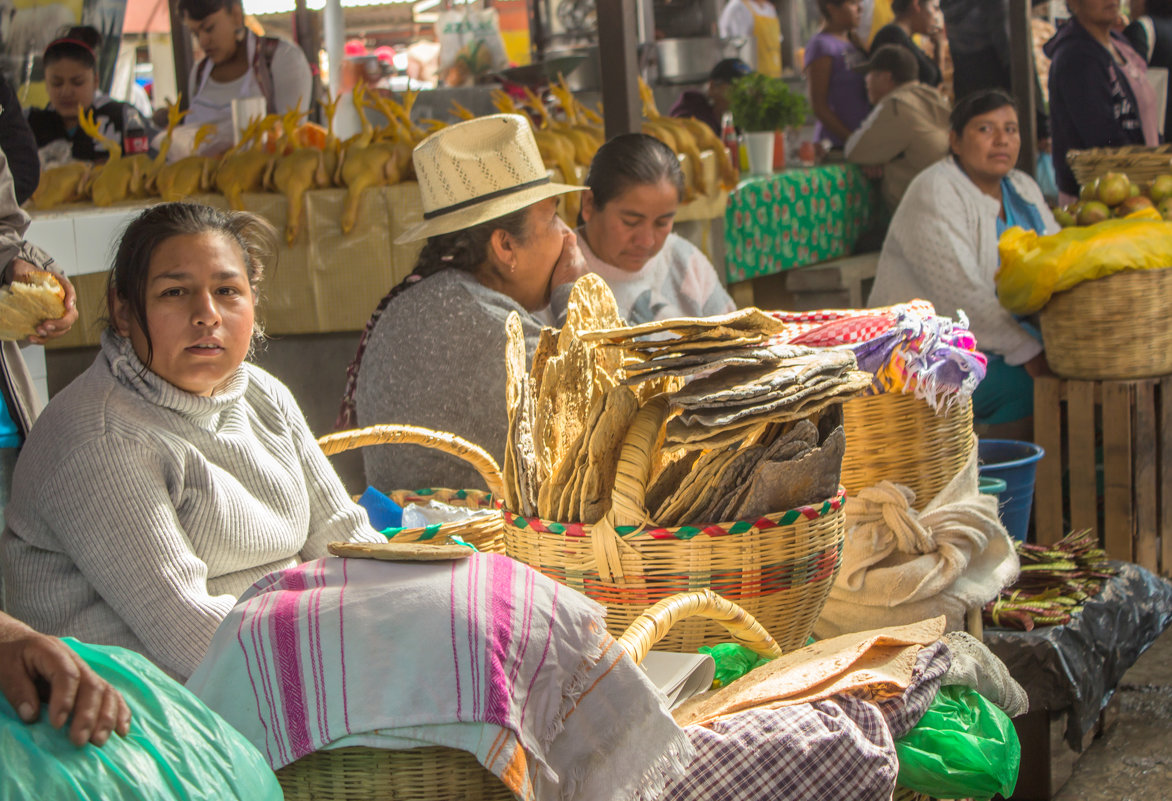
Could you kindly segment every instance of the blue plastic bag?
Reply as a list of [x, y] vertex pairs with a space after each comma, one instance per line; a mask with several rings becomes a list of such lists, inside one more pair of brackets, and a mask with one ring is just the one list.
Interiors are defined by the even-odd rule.
[[142, 656], [123, 648], [89, 645], [65, 637], [64, 641], [99, 675], [122, 693], [132, 713], [130, 733], [124, 739], [114, 733], [102, 748], [88, 744], [78, 749], [68, 740], [66, 733], [47, 724], [47, 708], [35, 724], [23, 723], [5, 698], [0, 694], [0, 801], [35, 799], [78, 799], [99, 801], [183, 801], [206, 798], [221, 801], [280, 801], [284, 795], [267, 761], [251, 743], [191, 693]]

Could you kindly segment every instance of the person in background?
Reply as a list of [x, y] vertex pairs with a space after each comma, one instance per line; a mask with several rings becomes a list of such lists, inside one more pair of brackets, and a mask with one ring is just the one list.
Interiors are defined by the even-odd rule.
[[1045, 234], [1056, 233], [1059, 228], [1037, 184], [1030, 176], [1014, 168], [1021, 147], [1017, 110], [1012, 98], [1000, 90], [983, 90], [958, 101], [950, 119], [950, 156], [921, 172], [911, 183], [895, 213], [881, 253], [869, 306], [885, 306], [921, 298], [931, 301], [939, 314], [951, 316], [963, 309], [981, 351], [988, 357], [987, 375], [973, 395], [974, 420], [983, 436], [1030, 440], [1032, 436], [1033, 378], [1049, 372], [1040, 338], [999, 304], [994, 281], [999, 266], [998, 239], [1009, 227], [1018, 226]]
[[230, 147], [234, 140], [231, 106], [233, 100], [254, 97], [264, 97], [267, 113], [282, 114], [295, 107], [308, 111], [312, 101], [312, 74], [303, 52], [293, 43], [279, 38], [257, 35], [245, 26], [243, 9], [240, 0], [179, 0], [184, 25], [195, 37], [205, 56], [193, 66], [188, 82], [189, 113], [183, 122], [184, 126], [198, 126], [212, 122], [218, 126], [216, 133], [200, 148], [203, 155], [214, 155]]
[[[556, 213], [560, 195], [583, 188], [550, 182], [527, 119], [506, 114], [482, 117], [443, 128], [416, 145], [412, 158], [420, 183], [424, 221], [401, 235], [398, 243], [426, 239], [412, 273], [385, 296], [367, 324], [350, 368], [338, 428], [396, 422], [454, 433], [486, 449], [502, 465], [507, 437], [505, 352], [507, 340], [506, 322], [511, 312], [519, 314], [525, 337], [527, 360], [531, 360], [544, 322], [535, 315], [548, 307], [555, 326], [563, 325], [573, 282], [588, 272], [577, 238]], [[403, 446], [364, 449], [367, 484], [385, 491], [413, 486], [467, 488], [483, 486], [483, 480], [466, 462], [433, 449]]]
[[670, 117], [692, 117], [700, 120], [709, 126], [717, 135], [721, 135], [721, 121], [724, 114], [729, 110], [728, 91], [733, 81], [752, 72], [748, 64], [738, 58], [728, 58], [720, 61], [712, 68], [705, 91], [687, 90], [682, 93], [670, 110]]
[[257, 332], [255, 313], [261, 276], [276, 252], [273, 227], [257, 216], [182, 202], [151, 205], [127, 225], [116, 252], [107, 291], [108, 324], [93, 365], [52, 399], [27, 438], [18, 462], [0, 548], [7, 610], [41, 632], [139, 651], [174, 678], [186, 679], [200, 661], [215, 630], [245, 590], [266, 574], [325, 556], [331, 541], [385, 542], [348, 494], [319, 447], [290, 391], [269, 373], [245, 361]]
[[1119, 14], [1119, 0], [1067, 0], [1072, 16], [1044, 46], [1044, 51], [1051, 59], [1049, 82], [1051, 126], [1054, 167], [1061, 203], [1073, 202], [1079, 191], [1079, 185], [1066, 159], [1069, 150], [1135, 144], [1153, 146], [1158, 144], [1158, 103], [1155, 92], [1146, 76], [1147, 63], [1114, 28]]
[[23, 205], [36, 189], [39, 181], [40, 171], [36, 139], [29, 126], [16, 95], [2, 74], [0, 74], [0, 151], [10, 157], [9, 169], [17, 205]]
[[669, 318], [710, 316], [733, 311], [736, 305], [721, 285], [713, 265], [697, 247], [672, 232], [673, 221], [683, 193], [684, 179], [677, 156], [658, 139], [639, 133], [617, 135], [598, 150], [593, 159], [585, 183], [587, 189], [582, 200], [583, 226], [578, 229], [579, 243], [589, 269], [606, 280], [616, 298], [620, 315], [631, 325]]
[[[1141, 11], [1125, 29], [1123, 33], [1133, 47], [1140, 55], [1145, 57], [1149, 66], [1168, 69], [1172, 78], [1172, 0], [1146, 0]], [[1172, 103], [1167, 103], [1165, 110], [1165, 121], [1163, 130], [1165, 139], [1172, 135]], [[1134, 1], [1132, 6], [1133, 14], [1140, 10]]]
[[946, 98], [937, 90], [916, 80], [920, 71], [916, 60], [908, 50], [900, 45], [888, 44], [875, 49], [866, 67], [865, 78], [869, 99], [875, 108], [847, 141], [844, 151], [846, 160], [863, 165], [883, 167], [882, 194], [889, 210], [894, 211], [913, 178], [923, 170], [946, 156], [949, 151], [949, 117], [951, 110]]
[[719, 34], [723, 38], [743, 38], [747, 40], [748, 48], [746, 60], [753, 70], [772, 77], [780, 77], [782, 73], [781, 50], [782, 34], [776, 8], [770, 0], [728, 0], [721, 13], [718, 23]]
[[[918, 68], [918, 82], [928, 87], [939, 87], [942, 81], [941, 72], [943, 28], [938, 0], [892, 0], [891, 7], [896, 18], [877, 32], [871, 43], [872, 52], [885, 45], [897, 45], [905, 48], [915, 57]], [[929, 56], [914, 42], [913, 35], [928, 37], [933, 41], [933, 56]]]
[[78, 123], [78, 117], [92, 109], [96, 126], [104, 136], [120, 144], [125, 155], [148, 152], [150, 139], [153, 134], [151, 126], [131, 104], [110, 99], [98, 90], [99, 75], [96, 52], [102, 38], [91, 26], [76, 26], [47, 46], [43, 56], [45, 81], [50, 103], [43, 109], [28, 108], [27, 119], [39, 150], [59, 141], [67, 142], [72, 159], [101, 162], [110, 157], [104, 146], [82, 131]]
[[41, 634], [0, 611], [0, 691], [24, 723], [35, 723], [40, 717], [42, 704], [48, 703], [48, 722], [58, 730], [71, 720], [67, 736], [76, 747], [89, 743], [98, 746], [105, 745], [112, 732], [124, 737], [129, 733], [131, 712], [121, 694], [92, 670], [75, 652], [57, 638]]
[[841, 148], [870, 111], [864, 80], [856, 70], [866, 61], [867, 52], [854, 33], [859, 21], [860, 7], [859, 0], [817, 0], [823, 20], [821, 30], [810, 40], [805, 49], [805, 67], [811, 106], [816, 118], [815, 141], [828, 140], [833, 148]]
[[[52, 270], [65, 291], [65, 314], [61, 319], [42, 322], [31, 342], [41, 344], [67, 333], [78, 317], [75, 290], [67, 278], [55, 271], [53, 258], [23, 239], [32, 219], [18, 205], [13, 186], [13, 178], [5, 152], [0, 149], [0, 282], [8, 284], [37, 270]], [[12, 341], [2, 341], [0, 345], [0, 469], [0, 531], [4, 525], [4, 513], [19, 452], [39, 412], [41, 403], [18, 344]], [[3, 608], [3, 580], [0, 576], [0, 608]]]

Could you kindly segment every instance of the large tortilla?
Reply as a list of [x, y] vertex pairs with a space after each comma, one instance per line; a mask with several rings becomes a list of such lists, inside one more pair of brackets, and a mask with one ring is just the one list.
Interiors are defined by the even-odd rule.
[[776, 333], [786, 329], [786, 324], [754, 307], [750, 307], [723, 315], [701, 318], [678, 318], [644, 323], [639, 325], [592, 331], [582, 336], [588, 341], [625, 340], [661, 332], [695, 333], [723, 328], [730, 328], [739, 331], [755, 331], [769, 333]]

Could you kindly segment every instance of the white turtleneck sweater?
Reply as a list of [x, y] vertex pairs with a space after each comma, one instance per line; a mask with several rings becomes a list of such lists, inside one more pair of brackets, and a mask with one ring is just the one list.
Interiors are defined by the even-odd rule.
[[208, 398], [187, 393], [143, 368], [128, 340], [106, 331], [95, 363], [53, 399], [32, 429], [18, 463], [6, 515], [8, 528], [0, 542], [6, 610], [36, 629], [89, 642], [122, 646], [141, 652], [179, 679], [185, 679], [199, 663], [217, 627], [243, 592], [263, 575], [326, 555], [328, 541], [386, 541], [370, 527], [365, 512], [352, 501], [314, 439], [291, 393], [278, 380], [254, 365], [243, 364], [220, 393]]

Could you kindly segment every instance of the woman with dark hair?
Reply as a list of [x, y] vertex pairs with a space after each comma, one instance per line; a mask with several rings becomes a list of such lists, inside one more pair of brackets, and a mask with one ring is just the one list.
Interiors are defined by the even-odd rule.
[[386, 542], [352, 501], [317, 444], [290, 392], [278, 380], [245, 360], [258, 330], [254, 311], [260, 279], [276, 253], [272, 226], [254, 215], [173, 202], [154, 206], [132, 221], [121, 238], [108, 283], [108, 324], [94, 365], [52, 399], [30, 433], [18, 461], [0, 549], [8, 611], [41, 632], [139, 651], [181, 681], [198, 665], [217, 626], [246, 589], [266, 574], [324, 556], [329, 541]]
[[189, 113], [184, 120], [185, 127], [213, 123], [218, 126], [216, 134], [208, 139], [201, 149], [204, 155], [214, 155], [233, 145], [231, 102], [236, 99], [263, 96], [268, 114], [283, 114], [295, 107], [307, 110], [312, 102], [312, 75], [304, 54], [295, 44], [282, 39], [256, 35], [244, 23], [244, 13], [240, 0], [180, 0], [179, 5], [184, 24], [195, 37], [205, 57], [194, 65], [188, 80]]
[[[1172, 0], [1146, 0], [1142, 7], [1142, 14], [1137, 9], [1137, 3], [1132, 4], [1133, 13], [1137, 14], [1129, 25], [1124, 29], [1123, 34], [1135, 50], [1146, 59], [1149, 66], [1167, 69], [1172, 73]], [[1164, 137], [1172, 136], [1172, 103], [1168, 103], [1165, 110]]]
[[960, 100], [950, 119], [950, 156], [920, 173], [909, 186], [893, 218], [884, 243], [869, 304], [879, 307], [921, 298], [932, 301], [940, 315], [952, 315], [962, 309], [982, 351], [989, 357], [988, 374], [973, 396], [975, 422], [1000, 428], [985, 432], [1029, 439], [1032, 414], [1032, 377], [1048, 372], [1041, 339], [999, 305], [994, 280], [999, 266], [998, 241], [1002, 232], [1015, 225], [1049, 235], [1059, 229], [1038, 185], [1028, 175], [1014, 168], [1021, 144], [1015, 102], [1001, 90], [983, 90]]
[[[872, 53], [884, 45], [893, 44], [907, 49], [915, 56], [918, 67], [918, 81], [928, 86], [939, 87], [942, 81], [941, 69], [943, 28], [939, 0], [892, 0], [890, 7], [896, 18], [877, 32], [871, 42]], [[931, 57], [919, 47], [912, 38], [916, 35], [932, 38], [935, 53]]]
[[1158, 107], [1155, 92], [1146, 78], [1146, 62], [1114, 28], [1120, 12], [1120, 0], [1067, 0], [1072, 16], [1045, 45], [1043, 50], [1051, 59], [1049, 90], [1053, 160], [1062, 203], [1072, 201], [1080, 189], [1066, 158], [1069, 150], [1137, 144], [1153, 146], [1158, 144]]
[[29, 108], [27, 118], [39, 149], [43, 149], [58, 141], [68, 143], [68, 154], [72, 159], [88, 161], [103, 161], [110, 157], [104, 146], [80, 129], [77, 118], [91, 110], [98, 128], [103, 135], [121, 145], [124, 154], [148, 152], [152, 130], [147, 122], [132, 105], [107, 98], [98, 88], [98, 64], [96, 52], [101, 42], [100, 34], [90, 26], [76, 26], [47, 46], [42, 61], [50, 104], [43, 109]]
[[578, 230], [580, 247], [591, 272], [601, 275], [615, 294], [620, 314], [631, 324], [684, 316], [708, 316], [732, 311], [736, 305], [721, 285], [712, 264], [698, 248], [672, 232], [674, 218], [682, 198], [684, 180], [677, 155], [661, 141], [645, 134], [633, 133], [616, 136], [599, 149], [593, 158], [585, 183], [581, 214], [584, 224]]
[[[422, 194], [423, 221], [400, 236], [395, 243], [426, 240], [412, 273], [380, 302], [363, 334], [351, 366], [338, 427], [400, 422], [455, 433], [484, 448], [502, 464], [507, 437], [505, 384], [506, 319], [514, 311], [522, 318], [528, 360], [532, 359], [543, 323], [533, 313], [548, 307], [557, 325], [563, 324], [572, 283], [588, 271], [574, 235], [557, 214], [558, 196], [582, 188], [551, 182], [527, 121], [519, 115], [486, 116], [441, 129], [415, 147], [413, 160]], [[466, 462], [432, 449], [404, 446], [364, 449], [367, 483], [385, 490], [416, 487], [478, 488], [484, 482]]]
[[841, 148], [854, 130], [860, 125], [871, 109], [862, 75], [856, 70], [866, 62], [867, 51], [855, 32], [860, 20], [860, 0], [817, 0], [823, 20], [821, 30], [806, 44], [804, 59], [811, 106], [817, 119], [815, 135], [817, 141], [829, 140], [833, 147]]

